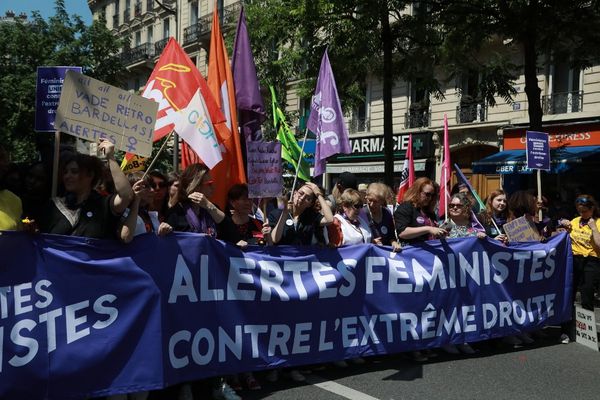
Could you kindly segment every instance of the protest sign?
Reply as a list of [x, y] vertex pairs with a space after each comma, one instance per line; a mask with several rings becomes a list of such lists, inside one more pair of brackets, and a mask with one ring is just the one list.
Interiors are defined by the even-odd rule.
[[80, 73], [83, 68], [74, 66], [40, 66], [37, 68], [36, 89], [35, 128], [36, 132], [55, 132], [54, 124], [56, 112], [59, 102], [65, 76], [68, 70], [72, 70]]
[[115, 144], [116, 149], [147, 157], [151, 155], [153, 135], [156, 118], [158, 103], [107, 84], [103, 82], [69, 70], [66, 75], [55, 122], [55, 128], [60, 131], [88, 141], [109, 140]]
[[179, 233], [160, 238], [153, 234], [139, 235], [128, 245], [112, 241], [52, 235], [33, 235], [22, 232], [4, 232], [0, 244], [3, 259], [0, 277], [0, 397], [31, 400], [85, 398], [154, 389], [168, 385], [243, 372], [330, 362], [348, 358], [396, 353], [490, 339], [539, 329], [571, 319], [572, 261], [569, 236], [565, 233], [550, 238], [547, 243], [519, 244], [512, 248], [490, 239], [465, 238], [420, 243], [396, 253], [389, 248], [371, 245], [347, 246], [335, 249], [306, 246], [249, 247], [243, 250], [202, 234]]
[[279, 142], [246, 141], [247, 159], [249, 198], [267, 198], [281, 196], [282, 190], [281, 142]]
[[580, 307], [576, 307], [576, 342], [581, 344], [594, 350], [599, 352], [598, 342], [597, 329], [594, 311], [587, 310]]
[[525, 216], [521, 216], [503, 225], [504, 231], [508, 238], [509, 242], [519, 242], [538, 241], [540, 240], [540, 236], [536, 228], [532, 222], [528, 220]]
[[526, 131], [526, 155], [527, 167], [531, 169], [543, 170], [550, 171], [550, 152], [549, 137], [548, 133], [530, 131]]

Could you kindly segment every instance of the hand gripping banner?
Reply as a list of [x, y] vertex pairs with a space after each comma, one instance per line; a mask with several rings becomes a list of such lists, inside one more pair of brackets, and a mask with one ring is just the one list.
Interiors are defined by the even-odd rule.
[[138, 237], [130, 244], [81, 238], [8, 232], [1, 235], [0, 250], [4, 255], [0, 269], [0, 399], [74, 399], [154, 389], [182, 382], [246, 371], [328, 362], [353, 357], [393, 353], [491, 339], [562, 322], [571, 318], [571, 279], [572, 261], [568, 236], [560, 234], [543, 243], [521, 243], [506, 247], [494, 241], [471, 238], [427, 242], [395, 254], [388, 248], [367, 245], [328, 249], [309, 247], [251, 247], [246, 251], [198, 234], [176, 234], [161, 238], [149, 234]]

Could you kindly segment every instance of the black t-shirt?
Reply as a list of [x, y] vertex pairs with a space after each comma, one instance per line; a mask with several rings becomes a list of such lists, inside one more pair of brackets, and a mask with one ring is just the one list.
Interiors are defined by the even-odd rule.
[[251, 217], [247, 223], [239, 225], [235, 224], [231, 216], [226, 215], [224, 219], [217, 227], [219, 239], [235, 244], [241, 240], [245, 241], [249, 244], [258, 244], [259, 237], [262, 237], [262, 222], [255, 218]]
[[46, 207], [46, 211], [41, 219], [41, 231], [46, 233], [86, 237], [101, 239], [115, 239], [119, 220], [119, 216], [113, 214], [110, 206], [113, 196], [102, 196], [97, 191], [92, 191], [89, 197], [80, 205], [68, 207], [64, 198], [58, 198], [51, 200]]
[[271, 212], [268, 219], [271, 227], [274, 228], [280, 217], [282, 212], [289, 214], [284, 221], [283, 232], [281, 239], [277, 244], [286, 245], [311, 245], [313, 242], [313, 236], [320, 228], [320, 222], [324, 216], [311, 208], [307, 208], [300, 216], [295, 227], [294, 224], [293, 219], [287, 210], [276, 209]]
[[[394, 218], [396, 231], [399, 236], [404, 230], [408, 227], [435, 226], [435, 215], [426, 212], [418, 208], [414, 207], [412, 203], [408, 202], [403, 202], [397, 206], [394, 212]], [[402, 242], [408, 243], [412, 243], [429, 240], [429, 234], [424, 234], [411, 239], [401, 239]]]
[[169, 209], [165, 219], [165, 222], [171, 226], [174, 231], [204, 233], [211, 236], [216, 237], [217, 233], [217, 226], [215, 222], [207, 211], [201, 208], [196, 216], [200, 225], [196, 230], [189, 222], [187, 214], [187, 208], [182, 203], [178, 203]]

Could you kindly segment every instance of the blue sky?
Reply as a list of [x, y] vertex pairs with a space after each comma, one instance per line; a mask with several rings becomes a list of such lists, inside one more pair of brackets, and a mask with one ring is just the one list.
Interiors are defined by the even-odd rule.
[[[0, 0], [0, 15], [4, 17], [6, 10], [12, 10], [18, 14], [24, 12], [31, 16], [31, 11], [38, 10], [42, 16], [42, 17], [46, 19], [54, 14], [55, 0]], [[65, 4], [68, 14], [71, 15], [75, 14], [80, 15], [86, 24], [91, 26], [92, 16], [86, 0], [65, 0]]]

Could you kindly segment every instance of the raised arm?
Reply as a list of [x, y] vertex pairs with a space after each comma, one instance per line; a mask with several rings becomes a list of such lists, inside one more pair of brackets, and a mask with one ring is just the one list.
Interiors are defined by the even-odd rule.
[[108, 140], [102, 139], [99, 145], [99, 149], [104, 151], [115, 187], [116, 195], [112, 198], [110, 206], [111, 206], [111, 211], [116, 215], [122, 214], [134, 198], [134, 194], [131, 186], [125, 175], [116, 161], [114, 157], [114, 144]]

